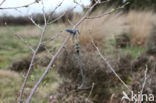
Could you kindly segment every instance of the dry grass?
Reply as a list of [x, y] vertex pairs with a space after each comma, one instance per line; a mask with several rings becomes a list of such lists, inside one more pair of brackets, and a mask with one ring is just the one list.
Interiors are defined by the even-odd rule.
[[144, 45], [147, 39], [151, 33], [153, 28], [153, 24], [155, 17], [154, 13], [151, 11], [130, 11], [127, 16], [127, 21], [130, 28], [129, 29], [130, 39], [132, 44], [135, 45]]
[[39, 36], [40, 35], [40, 31], [38, 30], [39, 29], [34, 26], [24, 26], [26, 27], [22, 29], [17, 32], [18, 35], [21, 35], [26, 37], [30, 37]]
[[[81, 45], [89, 49], [87, 50], [92, 50], [93, 48], [91, 45], [90, 36], [94, 39], [95, 43], [99, 46], [102, 46], [104, 42], [105, 41], [110, 38], [114, 37], [115, 35], [119, 35], [125, 33], [130, 37], [131, 44], [134, 45], [140, 45], [144, 46], [144, 45], [149, 37], [153, 30], [153, 25], [156, 23], [155, 20], [156, 15], [151, 11], [131, 11], [126, 15], [120, 12], [112, 13], [114, 14], [104, 16], [100, 18], [94, 19], [89, 19], [85, 21], [81, 24], [79, 28], [80, 32], [80, 41]], [[91, 13], [91, 17], [94, 16], [100, 15], [106, 12], [110, 11], [110, 9], [104, 11], [103, 10], [99, 10], [92, 14]], [[79, 16], [75, 16], [72, 22], [74, 22], [78, 20]]]
[[1, 80], [3, 78], [15, 78], [13, 79], [19, 78], [19, 74], [15, 72], [7, 70], [0, 70], [0, 76]]
[[[104, 16], [100, 18], [94, 19], [88, 19], [83, 22], [79, 27], [80, 34], [79, 38], [81, 45], [89, 50], [93, 50], [93, 45], [92, 47], [90, 37], [92, 37], [97, 45], [100, 47], [103, 45], [104, 41], [108, 39], [113, 37], [114, 35], [119, 34], [123, 31], [124, 27], [123, 28], [124, 20], [125, 20], [123, 14], [121, 17], [121, 13], [115, 13], [113, 14]], [[101, 11], [96, 12], [91, 15], [91, 17], [103, 14], [103, 10], [99, 10]], [[78, 17], [74, 17], [74, 20], [77, 20]], [[109, 11], [111, 10], [106, 10]], [[71, 21], [74, 22], [76, 21]]]

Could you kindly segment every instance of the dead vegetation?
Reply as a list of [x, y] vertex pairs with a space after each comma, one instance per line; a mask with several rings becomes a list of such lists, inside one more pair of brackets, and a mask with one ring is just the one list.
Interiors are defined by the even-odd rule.
[[154, 20], [156, 16], [155, 15], [152, 11], [130, 11], [127, 16], [127, 22], [129, 26], [129, 33], [132, 46], [133, 45], [144, 45], [149, 37], [149, 36], [152, 32], [154, 22], [155, 22]]
[[[83, 67], [85, 78], [85, 87], [90, 87], [89, 89], [85, 90], [77, 90], [77, 86], [81, 83], [81, 78], [77, 56], [71, 48], [67, 48], [69, 49], [65, 49], [59, 57], [56, 64], [57, 66], [57, 70], [59, 74], [68, 80], [70, 80], [68, 84], [64, 82], [63, 83], [56, 93], [58, 95], [51, 95], [56, 97], [55, 98], [54, 100], [63, 100], [59, 102], [61, 102], [69, 98], [76, 98], [77, 102], [74, 103], [79, 103], [79, 96], [85, 95], [83, 96], [86, 97], [82, 100], [86, 100], [90, 90], [91, 90], [92, 83], [95, 83], [95, 85], [90, 99], [94, 102], [103, 103], [103, 102], [108, 103], [111, 99], [112, 94], [116, 94], [114, 95], [119, 98], [117, 98], [113, 100], [115, 102], [120, 101], [120, 96], [122, 95], [122, 91], [125, 90], [123, 86], [119, 81], [114, 75], [108, 67], [95, 52], [91, 51], [91, 52], [86, 51], [88, 50], [83, 50], [81, 51], [81, 55], [83, 63]], [[149, 69], [148, 70], [148, 74], [149, 78], [145, 88], [144, 93], [151, 93], [155, 95], [155, 91], [156, 87], [152, 85], [156, 85], [155, 78], [156, 72], [155, 63], [156, 59], [153, 59], [149, 56], [145, 55], [141, 55], [135, 60], [131, 59], [131, 55], [121, 55], [117, 56], [112, 56], [112, 57], [108, 59], [118, 75], [122, 78], [122, 79], [132, 90], [136, 92], [141, 90], [143, 81], [144, 81], [144, 77], [145, 65], [147, 65]], [[76, 93], [77, 94], [77, 98], [73, 95]], [[65, 98], [63, 99], [58, 99], [60, 98]], [[83, 103], [87, 103], [89, 102], [85, 102]], [[68, 86], [70, 87], [65, 87]]]
[[[31, 60], [31, 55], [25, 55], [27, 56], [23, 56], [23, 57], [16, 60], [12, 62], [12, 63], [9, 67], [10, 70], [17, 71], [27, 71], [27, 70], [29, 67]], [[43, 66], [43, 67], [47, 65], [49, 63], [50, 59], [49, 55], [48, 55], [44, 53], [40, 53], [36, 56], [35, 61], [33, 66], [34, 68], [38, 66]]]
[[[123, 31], [124, 27], [123, 26], [124, 16], [121, 16], [121, 13], [115, 13], [113, 14], [104, 16], [100, 18], [93, 19], [89, 19], [85, 21], [79, 26], [80, 34], [79, 41], [80, 39], [80, 44], [89, 50], [90, 50], [94, 49], [91, 43], [90, 38], [91, 37], [93, 38], [95, 42], [98, 47], [102, 47], [105, 41], [107, 41], [109, 39], [115, 37], [113, 36], [119, 34]], [[100, 11], [97, 13], [92, 15], [95, 16], [93, 15], [98, 15], [103, 13], [104, 12]]]
[[[58, 103], [65, 101], [69, 102], [78, 103], [83, 101], [83, 103], [90, 103], [94, 102], [101, 103], [109, 103], [110, 101], [117, 102], [121, 102], [120, 100], [122, 96], [122, 91], [125, 90], [123, 86], [119, 81], [114, 75], [113, 73], [97, 54], [91, 42], [90, 37], [91, 36], [95, 42], [96, 46], [97, 45], [104, 53], [106, 49], [103, 44], [107, 44], [107, 40], [116, 38], [116, 45], [120, 47], [126, 48], [132, 46], [140, 46], [145, 47], [146, 41], [148, 46], [147, 48], [151, 47], [151, 43], [153, 43], [155, 39], [155, 32], [152, 33], [153, 29], [153, 19], [150, 20], [150, 15], [152, 19], [155, 14], [145, 12], [135, 12], [133, 11], [123, 16], [127, 19], [123, 19], [121, 22], [123, 14], [118, 15], [118, 14], [111, 15], [104, 17], [92, 20], [88, 20], [81, 25], [79, 29], [81, 33], [79, 38], [81, 46], [81, 56], [85, 78], [85, 87], [91, 87], [93, 82], [95, 85], [90, 98], [88, 96], [92, 88], [85, 90], [79, 90], [75, 89], [81, 84], [81, 76], [79, 68], [78, 57], [74, 49], [73, 44], [72, 47], [70, 42], [67, 47], [66, 46], [57, 59], [56, 64], [57, 68], [57, 72], [67, 80], [61, 84], [59, 88], [55, 93], [51, 95], [51, 102]], [[156, 58], [154, 55], [150, 56], [145, 53], [137, 56], [139, 57], [132, 59], [131, 54], [125, 54], [127, 55], [117, 53], [114, 55], [109, 56], [105, 55], [108, 59], [107, 59], [115, 70], [116, 72], [122, 79], [132, 90], [136, 92], [141, 90], [144, 80], [145, 64], [148, 68], [148, 78], [147, 83], [143, 92], [144, 93], [151, 93], [155, 95], [156, 88], [152, 85], [156, 85], [155, 77], [156, 73], [155, 62], [156, 62]], [[147, 14], [144, 18], [142, 17], [147, 13]], [[90, 101], [92, 102], [87, 102], [88, 98]], [[154, 43], [154, 47], [156, 46]]]

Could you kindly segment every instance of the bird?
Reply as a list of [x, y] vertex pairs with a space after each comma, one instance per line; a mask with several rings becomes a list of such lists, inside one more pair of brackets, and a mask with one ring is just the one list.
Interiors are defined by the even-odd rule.
[[73, 29], [75, 30], [69, 29], [65, 29], [65, 31], [70, 33], [70, 35], [71, 33], [73, 37], [71, 38], [74, 39], [77, 34], [80, 34], [79, 30]]

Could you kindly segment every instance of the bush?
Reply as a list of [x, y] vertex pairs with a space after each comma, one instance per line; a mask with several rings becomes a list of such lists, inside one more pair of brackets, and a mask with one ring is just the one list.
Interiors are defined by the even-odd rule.
[[[92, 85], [92, 83], [95, 83], [94, 92], [93, 90], [92, 96], [92, 100], [97, 102], [100, 103], [105, 101], [105, 102], [109, 99], [110, 99], [112, 92], [118, 93], [117, 92], [118, 90], [118, 92], [122, 89], [114, 89], [120, 87], [120, 84], [118, 80], [114, 75], [108, 66], [100, 59], [102, 58], [98, 56], [95, 51], [92, 51], [90, 52], [84, 49], [82, 50], [81, 51], [81, 55], [83, 66], [84, 73], [85, 77], [85, 87], [89, 87], [89, 89]], [[76, 86], [74, 87], [77, 87], [80, 83], [81, 85], [81, 76], [78, 62], [78, 58], [75, 52], [72, 48], [66, 48], [61, 54], [57, 60], [56, 63], [58, 73], [65, 78], [71, 80], [71, 84]], [[130, 60], [129, 56], [124, 56], [123, 58], [117, 59], [119, 57], [111, 57], [109, 60], [117, 73], [126, 81], [125, 77], [126, 78], [128, 78], [129, 72], [128, 74], [128, 70], [130, 70]], [[69, 91], [72, 91], [74, 89], [69, 89]], [[86, 93], [85, 91], [82, 92]]]

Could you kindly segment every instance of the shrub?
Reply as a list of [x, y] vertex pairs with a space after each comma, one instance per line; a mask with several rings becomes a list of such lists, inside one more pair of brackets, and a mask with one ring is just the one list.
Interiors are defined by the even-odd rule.
[[[118, 93], [116, 92], [121, 90], [121, 88], [117, 90], [114, 91], [115, 88], [119, 88], [120, 87], [120, 83], [119, 82], [110, 69], [101, 59], [102, 58], [98, 56], [95, 51], [90, 51], [90, 52], [84, 49], [81, 50], [81, 55], [83, 66], [84, 73], [85, 77], [85, 86], [83, 87], [91, 87], [93, 82], [95, 85], [94, 90], [92, 94], [92, 99], [97, 102], [107, 101], [113, 92]], [[65, 78], [71, 80], [71, 84], [76, 86], [74, 87], [77, 87], [80, 83], [81, 85], [81, 76], [79, 67], [78, 58], [75, 52], [76, 51], [71, 48], [66, 48], [61, 54], [57, 60], [56, 63], [58, 73]], [[125, 77], [126, 78], [128, 78], [129, 73], [128, 70], [130, 70], [130, 58], [126, 56], [122, 57], [124, 58], [116, 59], [119, 57], [112, 57], [108, 60], [110, 61], [112, 66], [114, 67], [116, 72], [118, 72], [122, 79], [126, 81]], [[69, 89], [69, 91], [72, 91], [74, 89]], [[84, 93], [86, 93], [85, 90]]]

